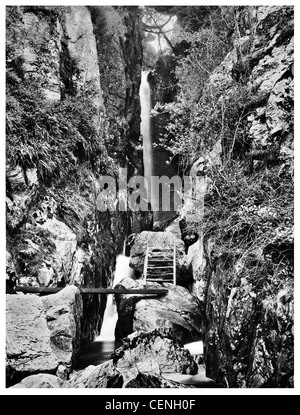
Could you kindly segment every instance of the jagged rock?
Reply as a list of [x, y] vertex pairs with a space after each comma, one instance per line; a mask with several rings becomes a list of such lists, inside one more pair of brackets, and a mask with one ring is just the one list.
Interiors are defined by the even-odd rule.
[[56, 376], [60, 379], [64, 381], [67, 381], [69, 377], [69, 371], [67, 367], [61, 364], [60, 364], [56, 372]]
[[24, 379], [19, 383], [11, 387], [12, 388], [65, 388], [69, 388], [71, 387], [69, 383], [61, 379], [56, 376], [49, 374], [42, 373], [42, 374], [35, 375], [29, 376]]
[[136, 377], [128, 382], [125, 386], [125, 388], [193, 388], [194, 386], [192, 385], [188, 386], [178, 382], [170, 380], [165, 379], [164, 377], [151, 374], [147, 373], [138, 373]]
[[9, 168], [11, 167], [7, 166], [6, 177], [7, 180], [10, 188], [13, 192], [17, 192], [19, 193], [24, 192], [27, 188], [26, 180], [25, 176], [24, 171], [20, 166], [16, 166], [13, 170]]
[[[60, 83], [59, 58], [61, 50], [60, 47], [60, 42], [62, 35], [62, 28], [58, 19], [58, 12], [52, 7], [47, 7], [47, 13], [38, 15], [32, 10], [24, 10], [22, 22], [23, 28], [28, 34], [24, 42], [22, 53], [24, 61], [24, 72], [27, 77], [30, 75], [37, 80], [44, 75], [44, 81], [42, 91], [44, 96], [50, 101], [57, 101], [61, 99]], [[43, 53], [43, 49], [41, 42], [32, 42], [32, 39], [38, 39], [42, 32], [47, 43], [48, 54]], [[56, 30], [52, 30], [55, 23]], [[50, 15], [52, 18], [48, 19]]]
[[172, 374], [164, 374], [164, 378], [168, 380], [169, 381], [178, 383], [182, 385], [191, 386], [198, 388], [214, 388], [216, 387], [216, 383], [211, 379], [207, 377], [206, 378], [206, 373], [205, 366], [201, 365], [198, 365], [198, 373], [195, 375]]
[[183, 238], [182, 237], [179, 221], [181, 220], [178, 218], [177, 218], [171, 222], [165, 229], [165, 232], [169, 232], [179, 239]]
[[[24, 164], [16, 167], [8, 166], [7, 195], [7, 222], [13, 255], [18, 275], [18, 284], [27, 286], [75, 284], [91, 287], [109, 285], [117, 254], [121, 252], [128, 228], [135, 226], [138, 230], [151, 228], [151, 213], [97, 212], [95, 204], [95, 194], [99, 175], [118, 170], [120, 166], [129, 165], [130, 173], [142, 174], [142, 149], [140, 133], [140, 110], [139, 89], [141, 73], [142, 52], [141, 23], [138, 7], [119, 9], [112, 7], [58, 6], [11, 6], [8, 18], [8, 35], [12, 49], [12, 56], [18, 56], [18, 74], [24, 76], [26, 83], [31, 76], [42, 104], [38, 107], [44, 119], [49, 119], [49, 128], [65, 131], [67, 123], [61, 123], [52, 110], [52, 104], [60, 103], [78, 114], [74, 119], [74, 138], [63, 167], [72, 171], [68, 179], [62, 181], [58, 169], [54, 174], [52, 157], [39, 158], [24, 142], [17, 143], [21, 156], [14, 155], [13, 140], [8, 143], [13, 165], [18, 160]], [[83, 340], [92, 340], [98, 333], [105, 308], [100, 296], [88, 295], [83, 297], [84, 307], [84, 320], [82, 326]], [[92, 155], [85, 139], [93, 129], [114, 137], [111, 147], [101, 155]], [[90, 105], [85, 110], [79, 103], [85, 98], [98, 109], [86, 124], [81, 122], [90, 110]], [[46, 146], [52, 152], [53, 144], [41, 133], [36, 149]], [[42, 165], [49, 171], [49, 175], [42, 173]], [[39, 168], [25, 170], [29, 164]], [[17, 87], [23, 88], [21, 77]], [[8, 115], [13, 119], [10, 106]], [[75, 130], [81, 131], [76, 139]], [[33, 124], [40, 123], [33, 117]], [[14, 101], [14, 105], [18, 105], [18, 97]], [[11, 15], [14, 23], [9, 25]], [[94, 162], [88, 161], [91, 155]]]
[[90, 366], [88, 367], [80, 373], [71, 381], [72, 387], [77, 388], [121, 388], [123, 385], [123, 377], [119, 372], [114, 366], [112, 360], [111, 360], [98, 366]]
[[50, 333], [47, 325], [45, 313], [41, 299], [34, 295], [26, 296], [6, 295], [6, 322], [7, 326], [6, 337], [7, 371], [8, 376], [7, 380], [8, 384], [19, 380], [30, 374], [34, 374], [42, 372], [55, 372], [58, 366], [58, 361], [51, 347], [50, 340]]
[[125, 376], [132, 368], [141, 372], [153, 372], [153, 370], [159, 373], [171, 373], [196, 374], [198, 369], [197, 365], [188, 351], [183, 348], [181, 343], [172, 337], [167, 331], [157, 329], [150, 332], [135, 332], [124, 339], [124, 345], [116, 350], [113, 355], [113, 362], [117, 370]]
[[77, 242], [76, 236], [66, 224], [62, 222], [57, 220], [56, 218], [46, 220], [40, 227], [44, 230], [46, 230], [51, 233], [51, 237], [56, 247], [56, 250], [54, 254], [52, 259], [53, 263], [53, 268], [55, 271], [59, 282], [64, 278], [66, 282], [68, 282], [72, 267], [73, 259], [74, 254], [76, 250]]
[[130, 252], [130, 267], [142, 274], [144, 265], [144, 262], [147, 246], [160, 249], [163, 253], [164, 249], [172, 248], [176, 245], [176, 271], [177, 283], [184, 286], [188, 284], [191, 278], [191, 275], [187, 266], [184, 242], [170, 232], [149, 232], [145, 231], [136, 236], [135, 240]]
[[[178, 218], [178, 214], [174, 214], [172, 217], [165, 220], [157, 221], [155, 221], [153, 227], [153, 231], [158, 232], [166, 231], [169, 226]], [[180, 239], [180, 236], [179, 237]]]
[[71, 56], [76, 61], [81, 74], [77, 82], [77, 87], [83, 90], [89, 85], [93, 85], [93, 103], [97, 109], [103, 107], [103, 100], [100, 82], [100, 77], [97, 53], [97, 46], [90, 12], [86, 6], [76, 6], [74, 7], [67, 7], [65, 15], [64, 27], [68, 41], [68, 49]]
[[[199, 300], [190, 294], [188, 290], [180, 286], [174, 286], [171, 284], [164, 284], [162, 285], [169, 290], [167, 295], [157, 296], [150, 298], [143, 295], [116, 295], [117, 304], [119, 317], [116, 328], [116, 337], [121, 338], [135, 331], [151, 331], [157, 328], [167, 328], [172, 330], [174, 336], [179, 340], [187, 343], [198, 340], [202, 338], [202, 318], [199, 306]], [[125, 278], [117, 287], [122, 286], [126, 288], [160, 288], [163, 286], [157, 283], [148, 283], [145, 287], [142, 281]]]
[[16, 272], [12, 256], [7, 250], [6, 252], [6, 293], [9, 294], [13, 294], [14, 292], [14, 288], [16, 277]]
[[52, 281], [55, 273], [54, 272], [53, 268], [44, 263], [42, 268], [39, 269], [37, 277], [38, 281], [40, 286], [44, 286], [47, 287]]
[[42, 298], [42, 301], [46, 314], [47, 321], [50, 332], [51, 344], [52, 349], [60, 364], [62, 364], [67, 367], [69, 372], [79, 352], [81, 339], [81, 321], [83, 313], [83, 308], [81, 294], [77, 287], [73, 286], [68, 286], [56, 294], [50, 295]]
[[32, 169], [28, 170], [28, 175], [22, 167], [17, 165], [14, 169], [8, 165], [6, 167], [6, 188], [7, 195], [6, 202], [7, 210], [6, 219], [9, 229], [13, 231], [20, 227], [21, 224], [25, 221], [29, 211], [30, 202], [33, 199], [36, 192], [37, 183], [34, 179], [36, 169]]

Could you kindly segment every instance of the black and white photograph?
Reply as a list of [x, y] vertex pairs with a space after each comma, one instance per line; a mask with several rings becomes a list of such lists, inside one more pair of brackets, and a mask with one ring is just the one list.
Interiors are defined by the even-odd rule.
[[[200, 411], [197, 395], [247, 393], [295, 393], [294, 228], [294, 2], [245, 5], [201, 2], [164, 4], [160, 2], [133, 3], [129, 1], [85, 4], [35, 5], [4, 5], [5, 37], [2, 41], [5, 51], [3, 102], [5, 130], [3, 152], [3, 191], [5, 199], [3, 238], [6, 278], [3, 293], [2, 356], [4, 394], [35, 394], [39, 389], [65, 394], [109, 394], [102, 411], [119, 410], [132, 413], [156, 410]], [[170, 398], [158, 398], [156, 392], [161, 389]]]

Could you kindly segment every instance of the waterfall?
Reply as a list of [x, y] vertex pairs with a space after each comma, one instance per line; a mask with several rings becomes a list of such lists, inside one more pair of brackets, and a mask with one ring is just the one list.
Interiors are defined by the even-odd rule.
[[[115, 342], [115, 329], [118, 317], [117, 310], [113, 294], [109, 294], [107, 297], [107, 303], [104, 315], [100, 334], [95, 341], [110, 342]], [[123, 279], [127, 277], [131, 277], [133, 272], [129, 265], [130, 258], [125, 256], [125, 247], [123, 250], [123, 254], [119, 255], [116, 260], [116, 266], [113, 277], [113, 282], [112, 289]]]
[[[141, 120], [140, 129], [143, 139], [143, 156], [144, 172], [144, 176], [147, 181], [148, 185], [148, 201], [151, 191], [151, 178], [153, 175], [153, 150], [151, 122], [151, 118], [150, 114], [151, 110], [151, 91], [149, 83], [147, 79], [148, 77], [149, 71], [142, 71], [142, 75], [140, 89], [141, 115]], [[151, 200], [152, 206], [152, 211], [159, 210], [159, 202], [155, 200]]]

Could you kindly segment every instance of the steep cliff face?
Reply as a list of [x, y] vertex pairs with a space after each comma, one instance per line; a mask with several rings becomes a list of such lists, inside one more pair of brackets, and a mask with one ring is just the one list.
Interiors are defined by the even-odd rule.
[[111, 144], [114, 156], [122, 166], [129, 165], [129, 174], [139, 174], [143, 173], [142, 158], [142, 144], [140, 140], [140, 111], [139, 88], [141, 77], [142, 51], [140, 24], [140, 12], [138, 7], [109, 7], [89, 7], [94, 27], [97, 46], [99, 67], [102, 83], [103, 97], [114, 139]]
[[[138, 93], [140, 79], [141, 45], [139, 30], [139, 17], [134, 8], [94, 7], [7, 7], [7, 218], [8, 281], [16, 280], [18, 284], [38, 286], [73, 285], [91, 287], [105, 287], [109, 284], [115, 265], [116, 254], [122, 252], [124, 240], [137, 218], [124, 212], [99, 212], [96, 206], [99, 175], [105, 174], [117, 178], [121, 167], [130, 166], [131, 170], [142, 171], [142, 158], [139, 149], [139, 123], [140, 107]], [[100, 329], [105, 303], [99, 296], [84, 296], [82, 333], [84, 339], [92, 339]]]
[[[207, 375], [225, 387], [291, 387], [293, 383], [293, 235], [293, 53], [293, 9], [288, 7], [256, 7], [251, 10], [252, 24], [235, 38], [234, 48], [209, 78], [202, 94], [215, 94], [217, 108], [219, 103], [233, 124], [235, 132], [232, 136], [222, 135], [211, 140], [213, 135], [208, 135], [207, 144], [202, 147], [202, 158], [193, 166], [196, 174], [205, 176], [207, 185], [203, 220], [197, 224], [200, 237], [197, 243], [188, 249], [195, 277], [194, 291], [201, 301], [206, 324], [204, 341]], [[215, 109], [214, 119], [223, 123], [222, 129], [226, 130], [226, 119], [216, 118], [220, 115]], [[242, 9], [239, 16], [241, 29], [244, 15]]]
[[[227, 7], [171, 8], [170, 12], [177, 15], [183, 32], [177, 39], [186, 48], [175, 63], [177, 98], [165, 96], [161, 77], [156, 72], [157, 117], [161, 117], [162, 134], [165, 144], [180, 161], [183, 175], [189, 172], [191, 177], [198, 177], [202, 184], [196, 193], [194, 203], [187, 199], [180, 213], [181, 232], [187, 246], [189, 264], [192, 268], [194, 281], [192, 290], [201, 302], [207, 375], [223, 387], [291, 387], [293, 383], [294, 330], [293, 273], [293, 157], [294, 23], [292, 7], [269, 6], [257, 7]], [[200, 209], [197, 201], [204, 200], [204, 211]], [[185, 14], [185, 20], [180, 18], [181, 9]]]

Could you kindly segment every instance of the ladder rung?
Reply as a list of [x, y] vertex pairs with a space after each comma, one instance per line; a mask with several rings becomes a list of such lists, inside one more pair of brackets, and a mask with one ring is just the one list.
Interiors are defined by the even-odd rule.
[[152, 256], [149, 255], [148, 259], [160, 259], [172, 261], [172, 258], [170, 258], [164, 255], [154, 255], [156, 256], [152, 255]]
[[150, 252], [150, 249], [153, 253], [155, 251], [162, 252], [169, 251], [173, 251], [173, 248], [162, 248], [164, 249], [158, 248], [154, 248], [150, 247], [148, 248]]
[[172, 260], [164, 260], [160, 259], [162, 260], [157, 259], [151, 260], [153, 259], [149, 259], [148, 263], [159, 264], [165, 264], [169, 265], [169, 262], [172, 267], [173, 265], [173, 264]]
[[172, 268], [172, 269], [174, 268], [170, 265], [171, 266], [161, 267], [163, 266], [156, 267], [158, 266], [153, 267], [149, 267], [148, 265], [148, 269], [168, 269]]
[[155, 276], [160, 275], [158, 276], [164, 277], [166, 275], [173, 275], [173, 272], [159, 272], [156, 274], [152, 272], [148, 272], [147, 275], [151, 275], [155, 277]]

